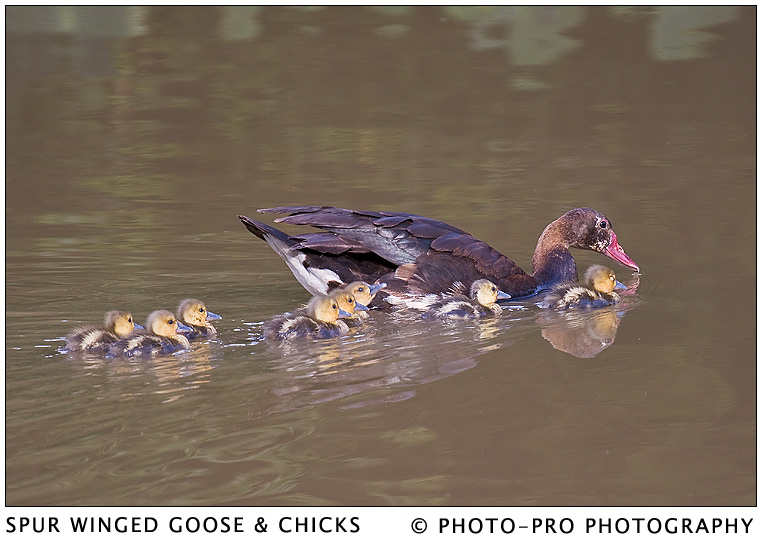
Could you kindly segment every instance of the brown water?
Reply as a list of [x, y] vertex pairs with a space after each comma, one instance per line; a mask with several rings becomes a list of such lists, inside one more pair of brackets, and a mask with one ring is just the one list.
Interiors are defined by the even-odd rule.
[[[8, 7], [6, 11], [6, 503], [14, 505], [280, 504], [431, 505], [751, 505], [756, 503], [756, 8], [52, 8]], [[640, 286], [619, 308], [566, 317], [546, 315], [529, 302], [515, 303], [498, 318], [463, 324], [444, 324], [379, 314], [346, 338], [277, 347], [262, 341], [263, 322], [308, 300], [308, 296], [269, 247], [246, 231], [235, 215], [286, 204], [326, 204], [362, 209], [407, 211], [451, 222], [493, 245], [527, 269], [541, 228], [571, 207], [591, 206], [607, 214], [628, 254], [641, 266]], [[140, 322], [154, 308], [173, 308], [186, 296], [198, 297], [222, 317], [218, 337], [176, 355], [138, 361], [61, 354], [62, 337], [80, 323], [98, 323], [107, 309], [129, 308]], [[610, 264], [625, 283], [636, 279], [601, 255], [577, 251], [577, 265]]]

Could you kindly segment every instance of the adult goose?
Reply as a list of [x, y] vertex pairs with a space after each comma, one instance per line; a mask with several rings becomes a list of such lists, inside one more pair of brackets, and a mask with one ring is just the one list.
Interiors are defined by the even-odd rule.
[[[325, 231], [290, 236], [269, 225], [242, 215], [238, 217], [249, 231], [267, 242], [286, 263], [299, 282], [313, 295], [326, 294], [334, 288], [359, 280], [369, 283], [385, 282], [384, 294], [401, 293], [410, 295], [441, 294], [448, 292], [457, 281], [468, 287], [476, 280], [487, 279], [513, 298], [526, 297], [557, 284], [577, 280], [576, 264], [568, 249], [577, 248], [596, 251], [635, 271], [640, 269], [621, 247], [607, 217], [591, 208], [572, 209], [548, 225], [540, 236], [532, 260], [532, 274], [528, 274], [506, 256], [461, 229], [440, 221], [408, 213], [375, 211], [360, 211], [324, 206], [286, 206], [259, 210], [257, 212], [287, 214], [274, 222], [316, 227]], [[376, 306], [381, 295], [373, 301]]]

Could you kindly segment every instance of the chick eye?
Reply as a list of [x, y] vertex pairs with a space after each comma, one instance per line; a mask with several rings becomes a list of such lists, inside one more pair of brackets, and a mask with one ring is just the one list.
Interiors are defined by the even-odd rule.
[[168, 319], [168, 324], [171, 325], [173, 325], [175, 323], [174, 320], [170, 319], [169, 321]]
[[128, 318], [128, 323], [132, 323], [132, 318]]
[[199, 309], [199, 312], [203, 313], [205, 309], [203, 307]]
[[608, 225], [607, 221], [604, 220], [600, 222], [600, 226], [602, 229], [606, 229], [608, 226]]
[[364, 291], [364, 287], [359, 287], [357, 291], [359, 292], [363, 292]]

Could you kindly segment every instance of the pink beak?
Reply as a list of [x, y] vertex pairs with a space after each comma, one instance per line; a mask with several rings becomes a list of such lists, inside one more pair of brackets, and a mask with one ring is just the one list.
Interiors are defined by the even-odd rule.
[[618, 242], [616, 234], [612, 231], [611, 237], [611, 241], [608, 247], [605, 249], [604, 254], [625, 266], [639, 273], [639, 266], [626, 254], [624, 250]]

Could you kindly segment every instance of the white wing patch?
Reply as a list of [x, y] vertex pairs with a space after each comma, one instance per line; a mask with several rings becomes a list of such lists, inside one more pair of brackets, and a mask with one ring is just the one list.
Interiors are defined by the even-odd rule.
[[435, 303], [441, 300], [443, 298], [436, 294], [428, 294], [420, 296], [409, 296], [390, 294], [384, 299], [393, 306], [400, 308], [408, 308], [412, 309], [425, 310]]
[[324, 269], [313, 267], [306, 267], [304, 263], [306, 255], [297, 251], [291, 251], [285, 243], [269, 235], [265, 235], [266, 240], [273, 250], [281, 256], [295, 277], [306, 290], [313, 295], [327, 295], [328, 291], [328, 283], [333, 282], [341, 283], [343, 282], [336, 273], [328, 269]]

